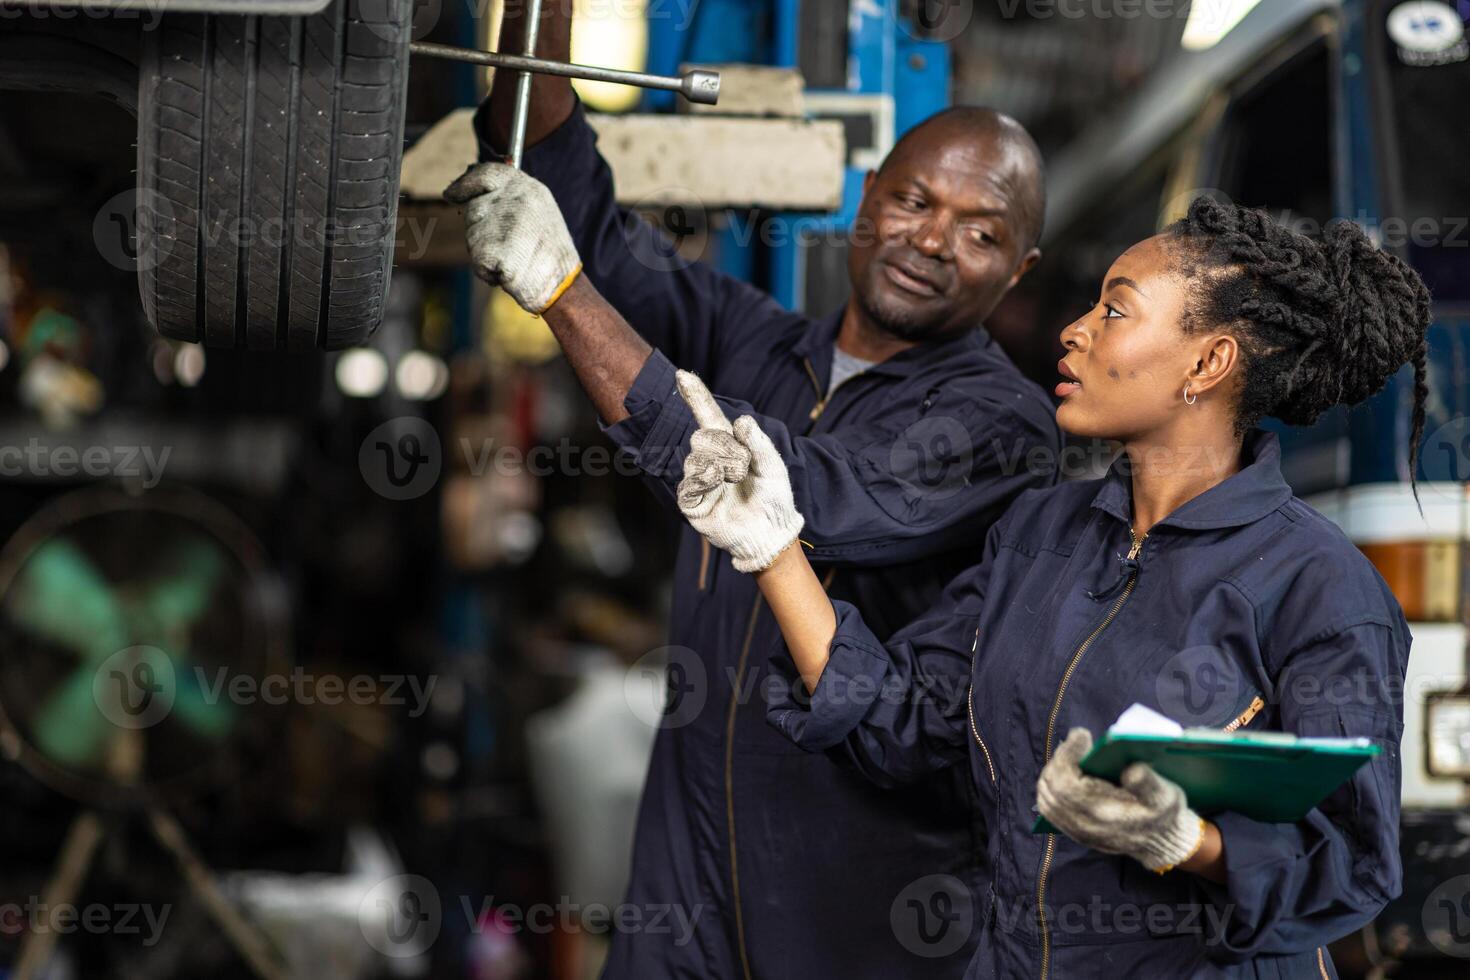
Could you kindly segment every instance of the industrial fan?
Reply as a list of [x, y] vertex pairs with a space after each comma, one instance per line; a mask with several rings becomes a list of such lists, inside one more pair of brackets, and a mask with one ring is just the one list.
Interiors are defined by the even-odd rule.
[[[230, 750], [249, 728], [249, 704], [240, 697], [284, 660], [281, 617], [271, 601], [270, 577], [263, 550], [242, 523], [219, 505], [197, 493], [156, 489], [138, 497], [110, 490], [84, 490], [60, 498], [28, 520], [0, 551], [0, 747], [48, 786], [82, 803], [54, 867], [44, 898], [54, 907], [73, 902], [102, 839], [116, 821], [104, 821], [96, 808], [113, 807], [143, 817], [154, 837], [174, 857], [188, 886], [259, 977], [283, 977], [279, 956], [223, 894], [167, 807], [176, 795], [231, 776]], [[22, 979], [39, 975], [56, 941], [55, 932], [28, 934], [12, 975]]]
[[266, 618], [259, 609], [262, 558], [250, 535], [234, 519], [203, 498], [173, 495], [137, 497], [84, 493], [61, 500], [27, 523], [0, 554], [0, 639], [7, 654], [0, 663], [0, 712], [24, 748], [21, 761], [70, 796], [115, 798], [141, 789], [160, 790], [218, 762], [217, 750], [235, 732], [239, 711], [229, 694], [239, 678], [258, 679], [273, 654]]

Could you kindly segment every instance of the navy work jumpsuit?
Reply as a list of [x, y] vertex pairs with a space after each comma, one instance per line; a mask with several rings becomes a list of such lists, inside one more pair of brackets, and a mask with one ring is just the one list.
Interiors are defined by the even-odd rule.
[[[932, 611], [884, 643], [862, 623], [859, 606], [836, 601], [839, 624], [829, 663], [812, 698], [771, 705], [770, 721], [801, 745], [847, 757], [880, 784], [900, 783], [966, 761], [988, 825], [988, 891], [975, 915], [982, 935], [967, 975], [974, 978], [1194, 977], [1335, 977], [1325, 945], [1367, 923], [1401, 888], [1397, 846], [1403, 682], [1411, 638], [1398, 604], [1376, 571], [1336, 527], [1293, 496], [1280, 473], [1278, 439], [1258, 430], [1246, 437], [1247, 466], [1181, 507], [1136, 542], [1131, 536], [1131, 484], [1121, 459], [1105, 478], [1025, 493], [988, 534], [983, 563], [958, 576]], [[1219, 886], [1184, 871], [1158, 875], [1130, 858], [1106, 855], [1056, 835], [1033, 835], [1035, 786], [1044, 762], [1073, 726], [1101, 732], [1136, 701], [1192, 727], [1371, 738], [1383, 753], [1297, 824], [1270, 825], [1226, 813], [1214, 817], [1223, 837], [1228, 880]]]
[[[674, 387], [674, 365], [700, 373], [731, 417], [753, 413], [790, 468], [811, 559], [834, 593], [863, 607], [876, 634], [884, 637], [928, 608], [951, 577], [975, 559], [990, 525], [1020, 491], [1052, 484], [1059, 439], [1049, 398], [1018, 371], [981, 326], [957, 340], [913, 348], [845, 382], [825, 398], [839, 316], [814, 319], [785, 310], [766, 293], [704, 265], [680, 262], [656, 232], [615, 205], [611, 176], [580, 107], [566, 124], [526, 152], [525, 169], [553, 190], [591, 281], [656, 350], [624, 402], [631, 417], [607, 429], [618, 445], [628, 447], [670, 508], [695, 421]], [[772, 657], [790, 658], [751, 577], [734, 571], [725, 555], [687, 528], [679, 541], [671, 614], [670, 697], [657, 738], [636, 828], [628, 903], [645, 909], [644, 923], [675, 902], [696, 922], [694, 940], [678, 946], [667, 932], [627, 930], [614, 934], [607, 980], [960, 977], [973, 937], [916, 933], [891, 918], [915, 879], [933, 873], [961, 883], [955, 900], [978, 898], [983, 834], [970, 783], [958, 770], [936, 774], [897, 794], [879, 789], [850, 769], [801, 750], [765, 722], [764, 684]]]

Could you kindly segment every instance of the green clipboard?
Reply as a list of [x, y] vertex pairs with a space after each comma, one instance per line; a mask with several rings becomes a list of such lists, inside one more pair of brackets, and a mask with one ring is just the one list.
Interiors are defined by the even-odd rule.
[[[1382, 750], [1366, 738], [1301, 738], [1285, 733], [1222, 733], [1209, 730], [1187, 730], [1180, 736], [1141, 734], [1105, 734], [1079, 765], [1085, 773], [1117, 783], [1126, 767], [1135, 762], [1148, 762], [1159, 774], [1183, 787], [1191, 808], [1205, 817], [1228, 810], [1265, 823], [1290, 823], [1298, 821]], [[1058, 832], [1039, 814], [1032, 828], [1033, 834]]]

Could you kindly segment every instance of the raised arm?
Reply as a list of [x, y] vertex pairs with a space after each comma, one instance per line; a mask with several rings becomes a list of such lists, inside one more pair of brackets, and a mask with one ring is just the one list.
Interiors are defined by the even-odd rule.
[[[539, 144], [566, 122], [578, 104], [570, 79], [558, 76], [535, 74], [533, 78], [526, 141], [528, 147]], [[508, 146], [514, 110], [518, 74], [510, 71], [497, 71], [488, 97], [477, 120], [483, 138], [496, 148]], [[570, 62], [572, 3], [567, 0], [554, 0], [542, 5], [536, 55], [542, 59]], [[525, 6], [522, 2], [505, 4], [497, 51], [520, 54], [524, 51]]]
[[[661, 233], [642, 218], [617, 206], [611, 170], [596, 148], [596, 137], [568, 79], [535, 75], [523, 170], [548, 190], [588, 280], [645, 345], [658, 348], [677, 365], [709, 375], [720, 363], [724, 337], [784, 314], [773, 299], [748, 284], [679, 255]], [[498, 72], [491, 93], [476, 113], [475, 126], [482, 161], [500, 161], [508, 141], [515, 96], [515, 72]], [[537, 50], [539, 57], [565, 61], [570, 58], [570, 1], [544, 4]], [[565, 345], [569, 336], [591, 341], [607, 320], [600, 298], [590, 311], [567, 308], [559, 335]], [[505, 233], [529, 240], [543, 236], [548, 215], [525, 215], [521, 222], [498, 210], [490, 216]], [[522, 51], [523, 5], [509, 4], [501, 31], [500, 50]], [[477, 234], [472, 222], [468, 235], [477, 269], [494, 264], [489, 238]], [[588, 389], [596, 402], [619, 401], [628, 392], [626, 383], [621, 388]], [[625, 354], [635, 353], [638, 345], [617, 343]]]
[[[779, 452], [751, 417], [743, 416], [731, 424], [714, 408], [699, 410], [705, 425], [695, 432], [678, 493], [679, 507], [691, 524], [713, 544], [730, 553], [735, 569], [754, 574], [785, 638], [799, 676], [793, 689], [767, 690], [768, 720], [797, 744], [813, 751], [833, 750], [845, 755], [866, 777], [883, 786], [899, 785], [967, 758], [965, 707], [987, 564], [958, 576], [932, 611], [882, 645], [852, 605], [829, 601], [797, 542], [804, 520], [792, 501], [790, 484]], [[993, 555], [997, 535], [992, 529], [985, 552]]]
[[673, 496], [685, 470], [685, 458], [697, 430], [718, 420], [748, 416], [774, 446], [786, 470], [796, 506], [805, 519], [804, 537], [812, 560], [849, 565], [877, 565], [917, 559], [951, 547], [957, 535], [971, 534], [976, 541], [1020, 491], [1052, 485], [1055, 469], [1030, 464], [1033, 449], [1051, 450], [1044, 458], [1055, 459], [1058, 435], [1049, 409], [1038, 401], [1035, 406], [996, 390], [988, 378], [960, 378], [946, 384], [944, 408], [926, 417], [934, 432], [919, 424], [921, 407], [914, 403], [912, 415], [895, 410], [887, 420], [864, 426], [849, 426], [839, 434], [804, 434], [738, 400], [714, 396], [695, 378], [680, 373], [655, 351], [643, 367], [626, 402], [630, 417], [607, 430], [613, 441], [634, 452], [639, 467]]

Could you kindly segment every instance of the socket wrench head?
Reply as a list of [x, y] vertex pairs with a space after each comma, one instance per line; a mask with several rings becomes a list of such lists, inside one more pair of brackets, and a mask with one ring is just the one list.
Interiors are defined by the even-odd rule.
[[687, 72], [682, 79], [681, 94], [691, 102], [712, 105], [717, 104], [720, 92], [721, 82], [719, 73], [705, 70], [694, 69]]

